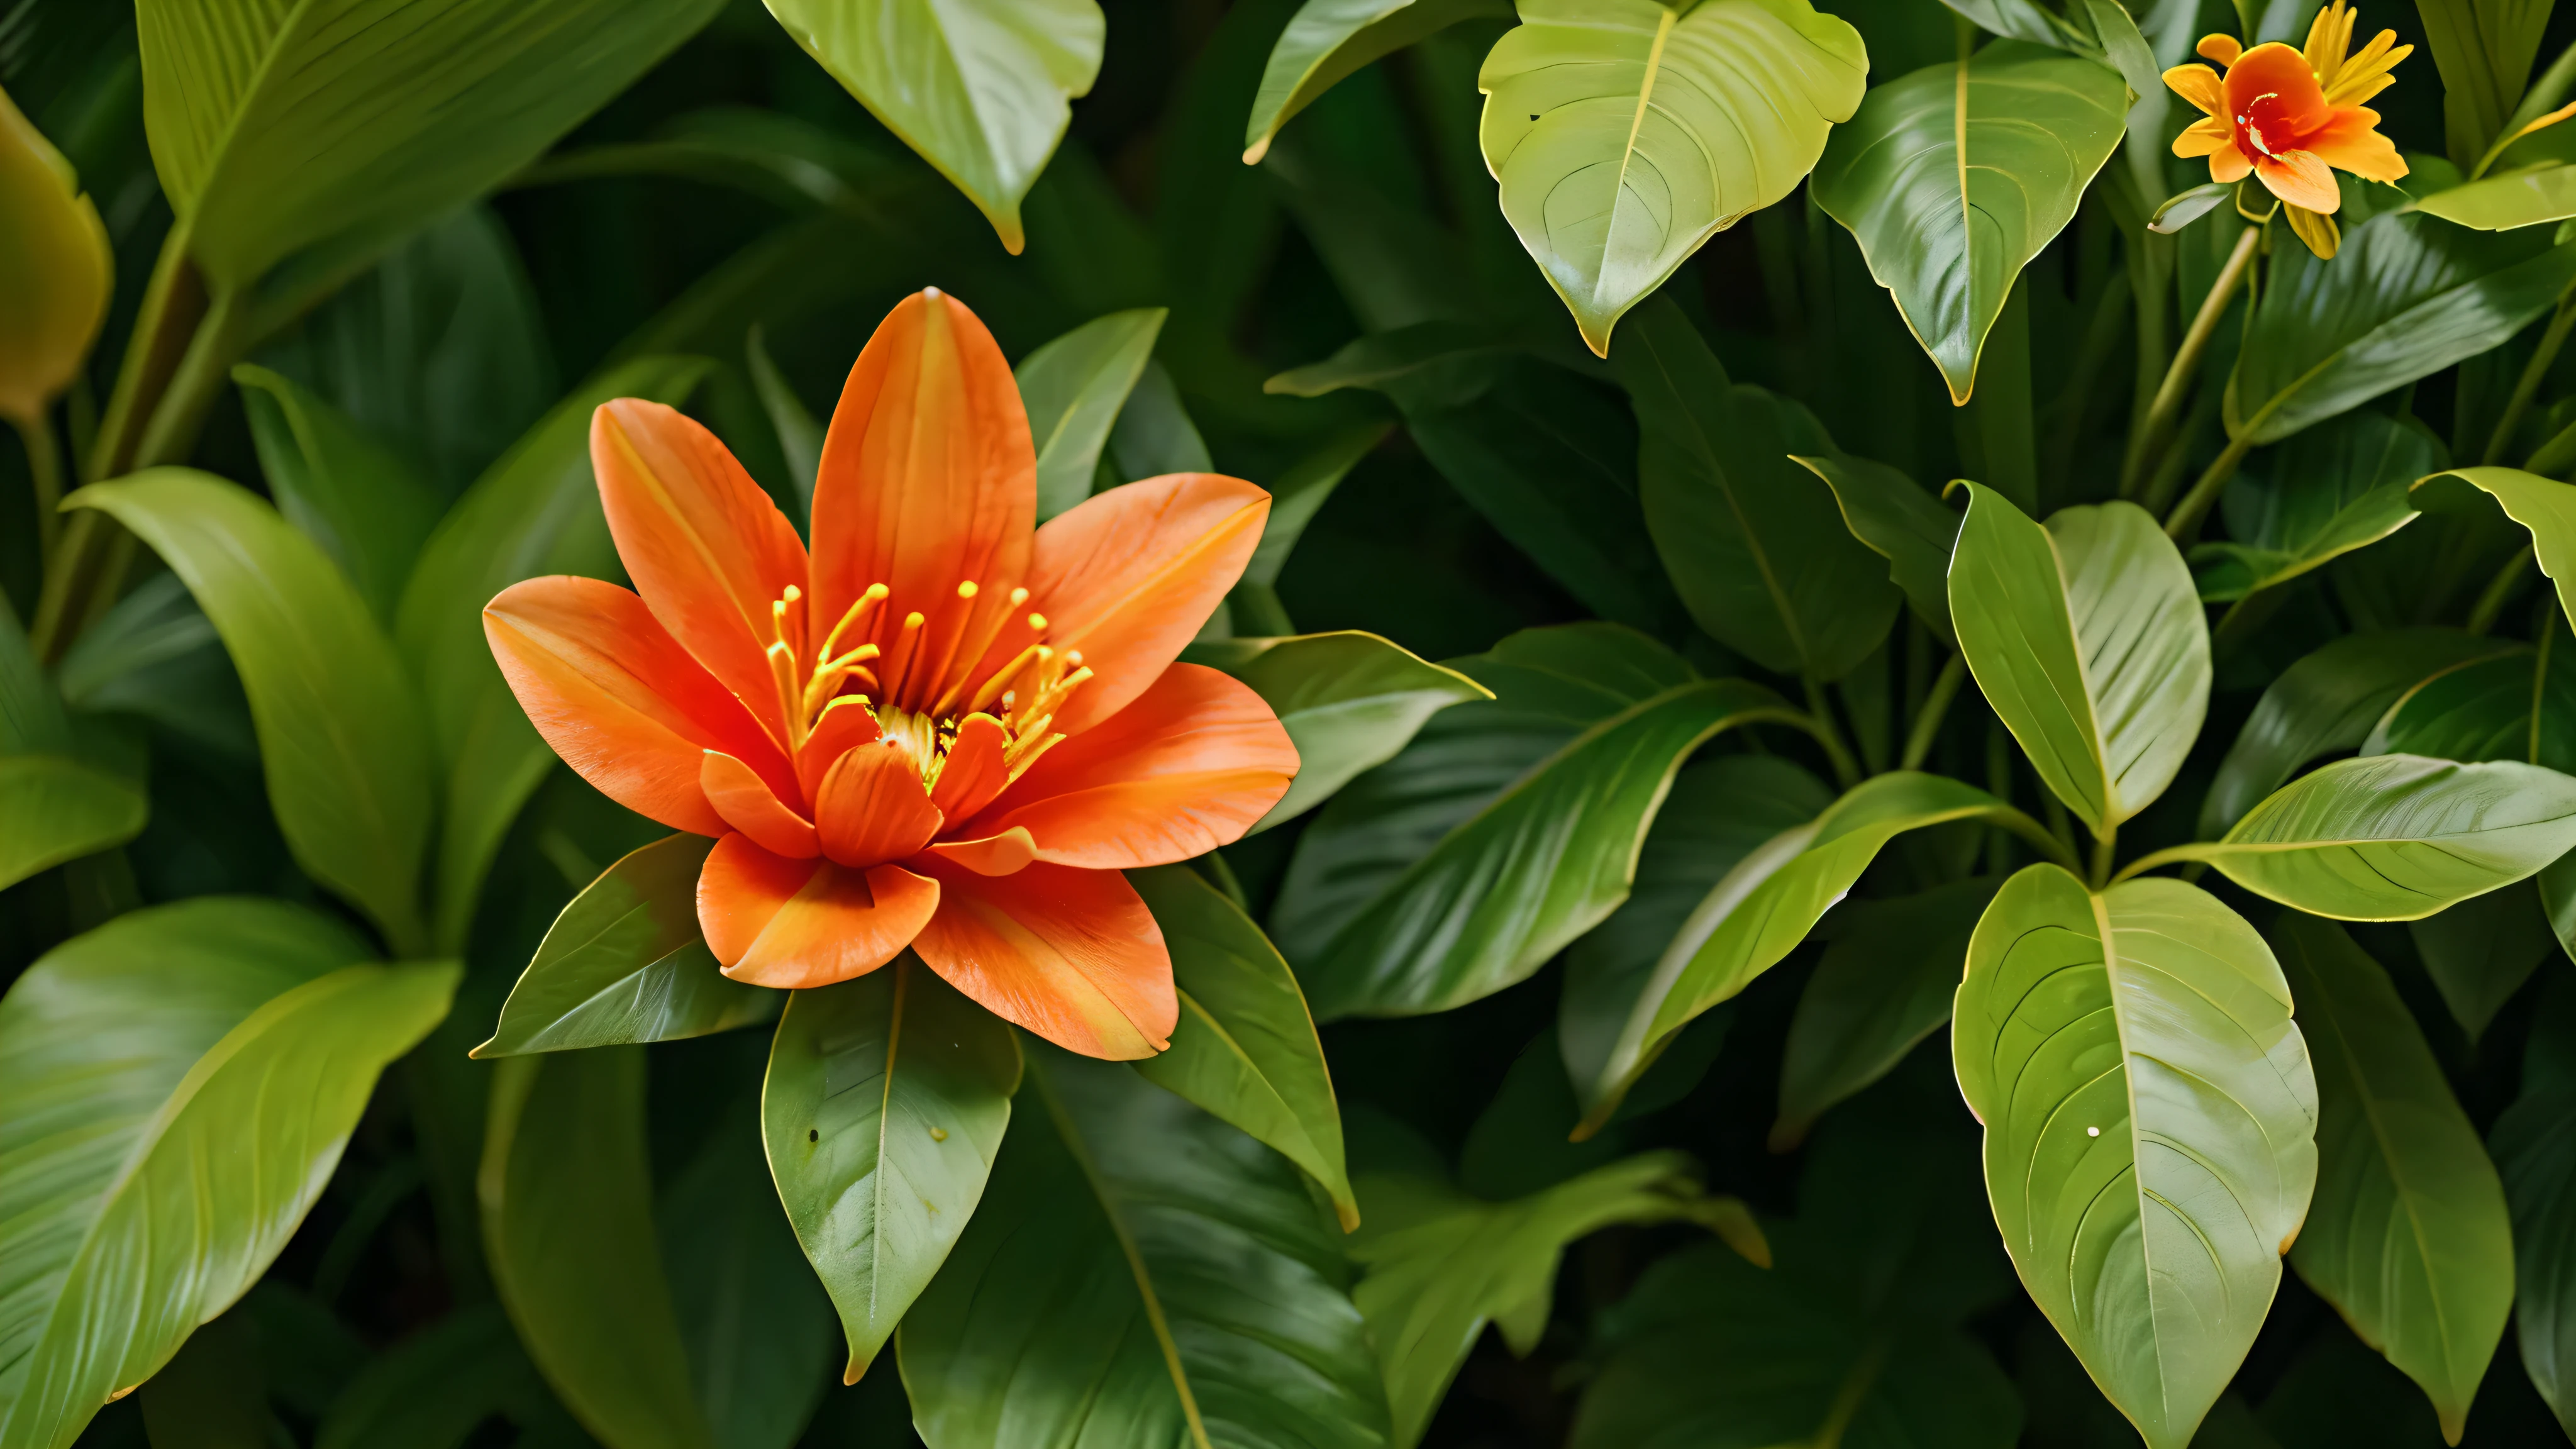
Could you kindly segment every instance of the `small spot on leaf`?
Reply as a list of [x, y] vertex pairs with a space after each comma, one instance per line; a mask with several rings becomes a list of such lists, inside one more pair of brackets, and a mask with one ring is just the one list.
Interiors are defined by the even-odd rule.
[[815, 1129], [809, 1128], [809, 1143], [819, 1142], [819, 1130]]
[[2100, 1131], [2099, 1126], [2088, 1126], [2086, 1130], [2088, 1137], [2100, 1137]]
[[943, 1127], [933, 1126], [929, 1130], [931, 1138], [935, 1141], [944, 1142], [949, 1135]]

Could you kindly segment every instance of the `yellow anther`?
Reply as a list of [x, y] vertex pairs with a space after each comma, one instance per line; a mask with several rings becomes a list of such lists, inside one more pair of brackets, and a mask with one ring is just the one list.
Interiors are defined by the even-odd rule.
[[783, 602], [793, 603], [799, 600], [802, 596], [801, 588], [791, 583], [785, 587], [783, 594]]
[[1048, 620], [1042, 613], [1032, 612], [1026, 618], [1027, 626], [1034, 631], [1043, 632], [1048, 626]]
[[963, 600], [970, 600], [975, 598], [979, 591], [979, 587], [974, 581], [962, 581], [957, 587], [957, 597]]
[[1015, 587], [1009, 597], [1009, 606], [1015, 610], [1027, 601], [1030, 591], [1024, 587]]

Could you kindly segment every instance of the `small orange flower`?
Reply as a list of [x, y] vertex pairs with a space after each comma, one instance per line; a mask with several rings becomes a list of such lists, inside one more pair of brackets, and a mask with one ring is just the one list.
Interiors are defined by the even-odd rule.
[[813, 500], [813, 552], [714, 435], [670, 407], [624, 398], [596, 410], [590, 447], [608, 523], [636, 591], [581, 577], [538, 577], [503, 591], [484, 611], [487, 638], [521, 705], [557, 753], [610, 798], [673, 828], [718, 838], [697, 886], [699, 923], [726, 975], [768, 987], [811, 988], [869, 973], [910, 945], [937, 974], [994, 1012], [1069, 1049], [1110, 1060], [1148, 1057], [1168, 1045], [1177, 1003], [1164, 937], [1121, 869], [1181, 861], [1237, 839], [1285, 794], [1299, 758], [1272, 710], [1250, 689], [1216, 670], [1174, 662], [1246, 566], [1266, 520], [1270, 496], [1250, 483], [1211, 474], [1175, 474], [1108, 491], [1036, 529], [1034, 445], [1010, 367], [973, 313], [933, 289], [898, 304], [854, 364], [828, 431]]
[[[2213, 181], [2228, 184], [2251, 174], [2292, 210], [2292, 225], [2315, 248], [2319, 232], [2331, 237], [2332, 224], [2315, 221], [2339, 210], [2341, 193], [2331, 171], [2336, 167], [2373, 181], [2394, 182], [2409, 172], [2392, 143], [2375, 129], [2381, 117], [2361, 104], [2393, 82], [2390, 72], [2413, 48], [2395, 44], [2395, 31], [2385, 29], [2358, 54], [2347, 57], [2354, 17], [2344, 0], [2335, 0], [2313, 22], [2304, 51], [2273, 42], [2245, 50], [2229, 35], [2203, 37], [2196, 51], [2225, 69], [2224, 79], [2205, 65], [2182, 65], [2164, 72], [2166, 84], [2205, 113], [2173, 141], [2177, 157], [2208, 156]], [[2320, 251], [2331, 255], [2331, 240]]]

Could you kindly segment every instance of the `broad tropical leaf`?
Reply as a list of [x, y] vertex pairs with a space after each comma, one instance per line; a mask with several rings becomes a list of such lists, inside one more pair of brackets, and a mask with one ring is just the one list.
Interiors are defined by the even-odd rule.
[[2023, 268], [2069, 223], [2085, 189], [2118, 147], [2130, 98], [2119, 72], [2100, 62], [2017, 40], [1983, 46], [1963, 62], [1932, 66], [1873, 88], [1847, 124], [1836, 128], [1816, 166], [1812, 192], [1818, 204], [1854, 234], [1879, 285], [1889, 289], [1912, 331], [1940, 369], [1955, 403], [1970, 397], [1980, 353]]
[[1709, 236], [1787, 195], [1817, 162], [1832, 124], [1851, 119], [1865, 88], [1867, 55], [1858, 31], [1801, 0], [1711, 0], [1675, 7], [1648, 0], [1519, 0], [1522, 23], [1496, 43], [1477, 79], [1487, 99], [1478, 136], [1489, 168], [1500, 182], [1502, 209], [1597, 355], [1607, 356], [1612, 328], [1622, 314], [1661, 285]]
[[1281, 33], [1270, 54], [1246, 124], [1243, 162], [1258, 165], [1286, 122], [1336, 83], [1375, 61], [1467, 19], [1512, 19], [1513, 12], [1508, 0], [1307, 0]]
[[853, 980], [794, 994], [772, 1048], [761, 1108], [770, 1170], [806, 1255], [830, 1292], [849, 1345], [844, 1382], [856, 1382], [952, 1250], [975, 1210], [1008, 1126], [1022, 1062], [1011, 1030], [906, 954], [890, 966]]
[[379, 624], [390, 629], [404, 581], [445, 503], [406, 461], [366, 434], [348, 415], [299, 384], [266, 368], [245, 364], [233, 370], [272, 497], [285, 519], [321, 546], [360, 592]]
[[1186, 660], [1221, 669], [1247, 684], [1272, 707], [1296, 747], [1300, 766], [1287, 794], [1252, 829], [1257, 832], [1320, 805], [1356, 777], [1398, 755], [1434, 714], [1452, 705], [1493, 698], [1492, 692], [1462, 672], [1427, 662], [1372, 633], [1341, 631], [1283, 638], [1240, 638], [1196, 644], [1185, 653]]
[[1985, 1175], [1996, 1219], [2023, 1283], [2097, 1383], [2155, 1449], [2183, 1449], [2251, 1346], [2277, 1288], [2281, 1257], [2298, 1231], [2317, 1176], [2317, 1088], [2278, 965], [2254, 928], [2199, 889], [2164, 878], [2129, 882], [2096, 897], [2068, 872], [2042, 863], [2009, 879], [1977, 927], [1953, 1018], [1953, 1055], [1963, 1093], [1986, 1130]]
[[2357, 1333], [2425, 1389], [2441, 1417], [2445, 1438], [2456, 1443], [2503, 1330], [2513, 1297], [2513, 1241], [2502, 1185], [2473, 1128], [2387, 973], [2334, 924], [2292, 912], [2282, 914], [2272, 933], [2314, 1059], [2319, 1095], [2317, 1192], [2290, 1258], [2301, 1278], [2336, 1307]]
[[1101, 454], [1122, 409], [1146, 367], [1169, 309], [1144, 308], [1105, 315], [1041, 346], [1022, 360], [1014, 371], [1037, 451], [1039, 521], [1050, 519], [1090, 497]]

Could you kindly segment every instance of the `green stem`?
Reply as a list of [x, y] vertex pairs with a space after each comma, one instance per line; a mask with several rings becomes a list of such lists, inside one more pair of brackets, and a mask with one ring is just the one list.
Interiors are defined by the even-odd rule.
[[63, 495], [62, 460], [46, 416], [40, 411], [28, 416], [11, 416], [10, 421], [16, 427], [26, 454], [33, 488], [40, 553], [40, 557], [51, 559], [61, 530], [58, 506]]
[[1949, 706], [1958, 691], [1966, 673], [1963, 655], [1953, 654], [1945, 663], [1914, 719], [1899, 765], [1899, 769], [1911, 771], [1919, 768], [1935, 742]]
[[2161, 455], [2191, 381], [2238, 286], [2248, 274], [2262, 234], [2260, 227], [2249, 227], [2243, 232], [2201, 305], [2155, 395], [2123, 471], [2120, 496], [2134, 500]]
[[2098, 891], [2106, 887], [2115, 859], [2116, 826], [2104, 828], [2095, 838], [2089, 882], [2092, 889]]
[[2186, 548], [2195, 540], [2201, 524], [2225, 483], [2232, 477], [2244, 457], [2254, 445], [2250, 428], [2247, 433], [2231, 440], [2225, 449], [2194, 484], [2166, 521], [2164, 530], [2177, 545]]
[[2130, 863], [2110, 878], [2109, 884], [2115, 885], [2166, 865], [2200, 860], [2198, 853], [2208, 848], [2206, 843], [2180, 845], [2154, 852]]
[[1862, 776], [1856, 761], [1843, 740], [1821, 686], [1811, 675], [1804, 678], [1809, 708], [1808, 717], [1814, 723], [1808, 731], [1826, 754], [1841, 790], [1848, 791], [1859, 783]]
[[2469, 634], [2480, 637], [2490, 630], [2512, 594], [2518, 587], [2532, 560], [2532, 551], [2527, 548], [2516, 553], [2488, 583], [2473, 606], [2465, 627]]
[[2561, 295], [2558, 307], [2535, 352], [2527, 362], [2506, 407], [2490, 437], [2481, 461], [2485, 466], [2500, 464], [2519, 424], [2534, 399], [2548, 371], [2576, 323], [2576, 288]]

